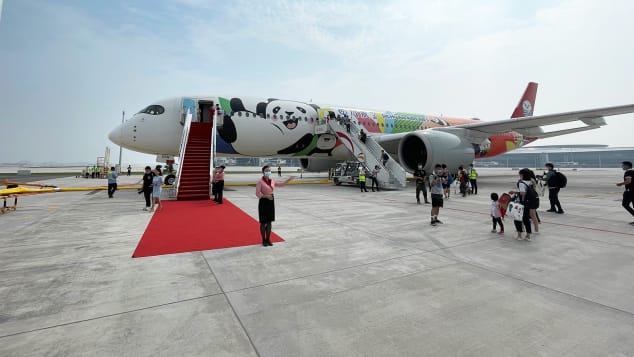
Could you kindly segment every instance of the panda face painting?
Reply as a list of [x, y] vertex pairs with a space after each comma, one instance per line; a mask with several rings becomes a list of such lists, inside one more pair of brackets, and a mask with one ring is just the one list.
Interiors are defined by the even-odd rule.
[[225, 117], [223, 127], [218, 129], [221, 138], [230, 145], [237, 154], [264, 156], [283, 154], [288, 155], [293, 155], [303, 151], [310, 147], [314, 136], [314, 131], [313, 127], [318, 117], [318, 107], [310, 104], [299, 102], [273, 99], [263, 100], [258, 100], [254, 98], [231, 98], [230, 102], [231, 114]]
[[[303, 103], [280, 101], [270, 102], [268, 106], [266, 114], [267, 118], [272, 118], [272, 124], [280, 130], [284, 135], [284, 130], [281, 128], [280, 123], [289, 130], [293, 130], [298, 127], [299, 121], [303, 118], [308, 118], [308, 112], [307, 108], [302, 107]], [[312, 119], [317, 115], [313, 108], [314, 113], [310, 113]], [[268, 108], [273, 107], [269, 110]]]

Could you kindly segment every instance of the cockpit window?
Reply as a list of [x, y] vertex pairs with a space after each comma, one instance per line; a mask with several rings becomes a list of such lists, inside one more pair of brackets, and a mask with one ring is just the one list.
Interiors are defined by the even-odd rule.
[[139, 113], [143, 113], [153, 115], [158, 115], [163, 114], [165, 110], [163, 106], [159, 105], [151, 105], [147, 107], [139, 112]]

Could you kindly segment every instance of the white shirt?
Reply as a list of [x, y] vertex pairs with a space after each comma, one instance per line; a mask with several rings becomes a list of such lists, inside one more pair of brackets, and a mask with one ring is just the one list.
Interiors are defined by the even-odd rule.
[[500, 206], [498, 201], [492, 201], [491, 206], [491, 215], [492, 217], [497, 218], [501, 217], [501, 213]]

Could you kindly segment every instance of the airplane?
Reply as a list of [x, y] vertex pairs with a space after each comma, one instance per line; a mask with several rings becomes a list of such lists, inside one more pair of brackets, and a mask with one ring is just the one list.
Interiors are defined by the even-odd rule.
[[[357, 158], [347, 149], [344, 141], [350, 141], [350, 134], [345, 131], [323, 131], [318, 128], [327, 120], [350, 120], [353, 126], [361, 128], [407, 171], [412, 173], [420, 163], [429, 173], [436, 163], [443, 163], [452, 168], [471, 163], [477, 158], [489, 158], [521, 147], [538, 139], [595, 129], [607, 124], [603, 117], [634, 112], [634, 104], [552, 114], [533, 116], [538, 83], [529, 82], [510, 118], [490, 121], [483, 121], [477, 118], [465, 119], [400, 112], [358, 109], [279, 99], [231, 96], [179, 97], [158, 101], [141, 110], [109, 133], [109, 138], [113, 143], [131, 150], [163, 157], [178, 157], [182, 132], [188, 112], [197, 121], [212, 121], [216, 109], [217, 115], [216, 153], [218, 157], [258, 157], [299, 158], [304, 170], [318, 172], [334, 167], [336, 163]], [[577, 121], [578, 127], [545, 132], [543, 126]]]

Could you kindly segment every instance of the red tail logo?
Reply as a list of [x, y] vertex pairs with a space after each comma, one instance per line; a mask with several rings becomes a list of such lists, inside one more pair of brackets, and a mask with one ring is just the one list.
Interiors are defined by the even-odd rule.
[[525, 117], [533, 115], [533, 111], [535, 106], [535, 102], [537, 89], [538, 84], [534, 82], [529, 82], [518, 104], [515, 108], [512, 114], [511, 118]]

